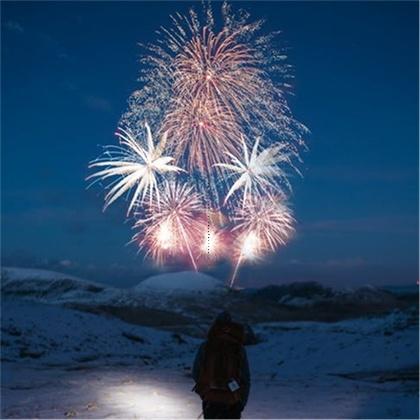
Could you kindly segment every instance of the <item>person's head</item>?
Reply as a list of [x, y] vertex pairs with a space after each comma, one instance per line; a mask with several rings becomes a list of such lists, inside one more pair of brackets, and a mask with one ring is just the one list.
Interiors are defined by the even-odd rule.
[[238, 323], [233, 321], [231, 314], [227, 311], [223, 311], [217, 315], [213, 323], [208, 332], [208, 339], [212, 340], [212, 339], [225, 337], [224, 338], [237, 343], [244, 343], [244, 329], [242, 325]]
[[214, 321], [214, 324], [219, 325], [224, 325], [232, 323], [232, 318], [231, 314], [227, 311], [223, 311], [217, 315]]

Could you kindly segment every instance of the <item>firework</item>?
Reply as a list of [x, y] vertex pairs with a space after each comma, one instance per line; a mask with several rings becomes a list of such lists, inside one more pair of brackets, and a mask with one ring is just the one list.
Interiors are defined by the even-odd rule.
[[104, 155], [90, 164], [89, 168], [105, 168], [88, 177], [87, 179], [105, 180], [110, 177], [116, 177], [116, 180], [108, 186], [109, 190], [105, 197], [105, 209], [116, 200], [130, 190], [135, 187], [128, 209], [127, 216], [136, 204], [143, 202], [147, 194], [151, 202], [155, 191], [159, 204], [158, 176], [166, 174], [168, 172], [178, 172], [183, 170], [179, 167], [169, 164], [173, 161], [172, 157], [162, 155], [167, 138], [167, 133], [164, 134], [159, 145], [155, 147], [149, 125], [146, 122], [145, 126], [147, 135], [147, 149], [134, 137], [130, 131], [121, 128], [115, 133], [120, 139], [120, 147], [108, 146], [107, 150]]
[[[225, 1], [222, 7], [223, 22], [216, 27], [210, 4], [205, 4], [202, 16], [191, 9], [188, 15], [171, 15], [172, 25], [159, 30], [157, 42], [146, 46], [141, 61], [141, 88], [129, 96], [129, 110], [123, 115], [121, 123], [126, 128], [117, 131], [121, 145], [108, 147], [104, 155], [89, 165], [97, 171], [87, 179], [102, 181], [113, 180], [106, 187], [105, 208], [121, 197], [131, 193], [127, 216], [135, 210], [136, 221], [134, 227], [137, 231], [132, 240], [160, 265], [172, 258], [188, 258], [195, 269], [206, 259], [211, 262], [225, 255], [226, 243], [232, 243], [234, 270], [230, 285], [233, 286], [240, 265], [245, 261], [257, 260], [287, 242], [293, 231], [293, 218], [287, 206], [282, 204], [291, 190], [288, 171], [295, 168], [307, 129], [292, 116], [286, 97], [290, 87], [291, 69], [284, 51], [276, 48], [273, 43], [277, 33], [266, 35], [261, 33], [263, 21], [250, 22], [247, 12], [233, 13]], [[152, 133], [161, 139], [158, 145], [154, 144]]]
[[138, 243], [139, 247], [146, 250], [146, 256], [150, 254], [155, 261], [163, 263], [167, 257], [182, 255], [188, 255], [195, 270], [197, 270], [197, 265], [192, 248], [192, 244], [199, 243], [207, 227], [202, 216], [203, 205], [199, 194], [195, 192], [193, 187], [187, 184], [181, 184], [174, 181], [167, 181], [161, 193], [160, 202], [150, 201], [146, 208], [146, 217], [138, 220], [134, 226], [140, 231], [134, 235], [133, 240]]
[[285, 145], [282, 143], [278, 143], [269, 147], [258, 153], [258, 146], [261, 139], [257, 138], [250, 154], [244, 139], [242, 137], [243, 153], [243, 159], [241, 160], [229, 153], [227, 153], [231, 160], [231, 164], [221, 163], [217, 163], [214, 165], [228, 170], [240, 176], [234, 183], [228, 192], [224, 201], [224, 206], [235, 191], [243, 188], [243, 205], [244, 207], [248, 196], [254, 197], [261, 197], [269, 193], [270, 190], [280, 190], [277, 180], [283, 181], [289, 188], [290, 185], [287, 179], [286, 173], [279, 164], [286, 163], [292, 165], [289, 152], [284, 151]]
[[184, 162], [185, 166], [190, 172], [197, 170], [199, 176], [216, 186], [216, 182], [211, 170], [213, 165], [221, 159], [225, 159], [225, 152], [237, 155], [240, 142], [238, 135], [241, 129], [232, 113], [227, 109], [223, 111], [216, 106], [214, 100], [208, 99], [197, 103], [190, 99], [184, 100], [169, 111], [164, 123], [165, 130], [171, 133], [171, 140], [168, 145], [172, 149], [177, 162]]
[[200, 192], [220, 204], [221, 198], [225, 193], [225, 182], [220, 182], [226, 173], [213, 165], [217, 163], [229, 164], [232, 156], [240, 159], [243, 135], [247, 138], [253, 138], [265, 134], [265, 138], [282, 140], [289, 152], [297, 154], [299, 145], [303, 144], [302, 136], [307, 129], [292, 117], [285, 94], [290, 88], [291, 66], [287, 64], [285, 51], [276, 48], [274, 44], [275, 33], [267, 35], [261, 33], [262, 21], [250, 22], [248, 14], [241, 10], [236, 16], [225, 2], [222, 8], [223, 21], [219, 30], [215, 27], [213, 15], [210, 5], [204, 6], [203, 14], [199, 16], [192, 8], [187, 16], [178, 14], [172, 18], [172, 25], [166, 28], [162, 27], [158, 33], [159, 38], [155, 44], [147, 45], [141, 60], [141, 74], [142, 88], [131, 95], [129, 109], [123, 116], [124, 123], [136, 130], [139, 124], [147, 118], [159, 132], [168, 131], [168, 148], [173, 154], [176, 164], [195, 174]]
[[235, 225], [232, 231], [238, 233], [237, 239], [238, 247], [238, 255], [229, 287], [232, 287], [241, 263], [245, 260], [254, 260], [259, 258], [268, 251], [274, 252], [279, 245], [285, 245], [290, 238], [294, 231], [293, 225], [294, 220], [290, 210], [287, 206], [270, 198], [258, 199], [248, 200], [244, 206], [238, 208], [234, 219]]
[[226, 28], [217, 35], [206, 26], [199, 32], [194, 32], [191, 39], [180, 44], [180, 52], [174, 58], [173, 89], [174, 99], [164, 120], [163, 127], [173, 133], [172, 140], [176, 144], [175, 155], [179, 157], [186, 156], [189, 170], [197, 169], [202, 173], [209, 173], [213, 164], [218, 162], [223, 152], [237, 153], [240, 145], [241, 119], [247, 118], [246, 105], [251, 94], [255, 96], [260, 72], [252, 50], [240, 40], [238, 30], [230, 33]]

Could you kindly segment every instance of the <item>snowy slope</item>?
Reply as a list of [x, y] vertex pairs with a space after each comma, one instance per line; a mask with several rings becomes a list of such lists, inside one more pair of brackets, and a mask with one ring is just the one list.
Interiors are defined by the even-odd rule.
[[[189, 372], [199, 341], [186, 334], [195, 329], [205, 331], [213, 315], [227, 305], [234, 315], [250, 321], [259, 338], [257, 345], [247, 347], [251, 367], [252, 383], [250, 399], [242, 418], [418, 418], [418, 364], [419, 340], [417, 302], [411, 298], [401, 310], [387, 311], [387, 316], [367, 317], [358, 311], [358, 318], [337, 322], [279, 322], [259, 323], [255, 313], [261, 310], [262, 318], [274, 308], [280, 308], [279, 316], [313, 310], [313, 302], [333, 301], [337, 304], [328, 310], [339, 310], [341, 303], [362, 301], [365, 309], [378, 301], [393, 302], [392, 294], [371, 287], [337, 293], [312, 285], [292, 285], [268, 288], [254, 293], [227, 293], [222, 284], [212, 277], [196, 273], [170, 273], [148, 279], [132, 289], [119, 289], [61, 274], [40, 270], [2, 269], [2, 407], [1, 418], [19, 417], [60, 418], [67, 417], [90, 418], [120, 417], [165, 418], [197, 418], [201, 410], [199, 399], [191, 390], [193, 384]], [[128, 314], [138, 323], [140, 317], [147, 321], [152, 316], [158, 326], [165, 325], [180, 312], [195, 313], [196, 317], [184, 317], [170, 332], [124, 322], [114, 317], [116, 308]], [[68, 304], [92, 312], [82, 312], [67, 308]], [[168, 309], [161, 315], [155, 308]], [[146, 305], [153, 310], [145, 311]]]
[[327, 374], [338, 374], [363, 371], [387, 371], [413, 367], [418, 365], [418, 327], [414, 314], [396, 312], [385, 317], [351, 320], [334, 323], [302, 322], [271, 323], [258, 325], [254, 328], [263, 340], [258, 346], [250, 347], [251, 354], [257, 352], [266, 355], [259, 358], [259, 362], [255, 370], [260, 377], [273, 375], [300, 378], [321, 376]]
[[[147, 364], [154, 363], [166, 354], [171, 346], [176, 346], [181, 338], [174, 337], [169, 333], [145, 327], [125, 323], [117, 319], [77, 311], [63, 307], [50, 305], [18, 299], [3, 299], [2, 304], [2, 360], [12, 362], [39, 362], [43, 364], [63, 366], [94, 364], [114, 361], [119, 364]], [[194, 339], [182, 338], [183, 343], [194, 342]], [[189, 346], [182, 346], [182, 350]]]

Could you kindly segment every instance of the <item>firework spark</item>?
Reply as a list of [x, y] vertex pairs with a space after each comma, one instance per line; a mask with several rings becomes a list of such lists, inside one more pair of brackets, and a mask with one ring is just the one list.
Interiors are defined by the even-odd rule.
[[133, 236], [133, 241], [138, 242], [140, 249], [146, 249], [146, 255], [150, 254], [154, 260], [162, 264], [167, 257], [182, 255], [188, 255], [195, 270], [197, 270], [197, 265], [192, 248], [192, 244], [199, 243], [206, 228], [202, 215], [203, 206], [199, 194], [195, 192], [192, 186], [185, 184], [181, 184], [174, 181], [169, 181], [165, 183], [161, 196], [159, 204], [155, 201], [150, 201], [146, 208], [146, 217], [137, 221], [134, 227], [140, 230]]
[[201, 260], [204, 260], [205, 263], [209, 264], [220, 258], [223, 254], [225, 250], [225, 238], [222, 230], [212, 226], [208, 227], [204, 233], [200, 256]]
[[224, 201], [224, 206], [234, 192], [243, 187], [243, 206], [245, 206], [248, 196], [257, 197], [261, 197], [269, 193], [270, 190], [280, 190], [277, 180], [281, 180], [290, 187], [286, 173], [279, 164], [286, 163], [292, 165], [289, 152], [284, 151], [285, 145], [282, 143], [278, 143], [265, 149], [258, 154], [258, 148], [260, 140], [261, 139], [257, 138], [250, 154], [244, 139], [242, 137], [243, 153], [243, 159], [242, 161], [232, 154], [227, 153], [231, 160], [231, 164], [221, 163], [217, 163], [214, 165], [231, 171], [239, 175], [239, 177], [232, 186], [228, 192]]
[[230, 284], [232, 288], [241, 263], [245, 260], [254, 260], [259, 258], [265, 253], [269, 251], [274, 252], [279, 245], [285, 245], [290, 238], [294, 231], [293, 225], [294, 220], [290, 210], [287, 206], [269, 198], [259, 199], [248, 200], [244, 206], [238, 208], [234, 219], [235, 225], [232, 231], [238, 233], [237, 240], [239, 244], [238, 256], [235, 267]]
[[165, 130], [172, 134], [168, 146], [172, 149], [177, 162], [184, 162], [189, 171], [198, 170], [199, 174], [210, 182], [214, 182], [211, 176], [211, 169], [213, 164], [220, 161], [221, 155], [224, 160], [224, 151], [236, 155], [240, 141], [238, 135], [240, 128], [233, 114], [227, 109], [222, 110], [220, 106], [216, 105], [214, 100], [208, 99], [198, 102], [183, 98], [182, 102], [178, 103], [168, 113], [164, 123]]
[[127, 216], [138, 202], [141, 194], [140, 204], [143, 202], [147, 194], [152, 202], [154, 192], [156, 193], [158, 204], [159, 202], [158, 175], [162, 175], [168, 172], [178, 172], [183, 170], [178, 167], [170, 164], [174, 158], [167, 156], [162, 156], [167, 139], [167, 133], [164, 134], [159, 145], [155, 147], [149, 125], [146, 122], [145, 126], [147, 135], [147, 149], [143, 147], [139, 141], [134, 137], [130, 131], [121, 128], [115, 133], [120, 139], [120, 147], [108, 146], [107, 151], [104, 155], [90, 164], [89, 168], [105, 168], [89, 176], [87, 179], [97, 178], [97, 180], [104, 180], [110, 177], [117, 177], [117, 180], [112, 183], [108, 186], [109, 190], [105, 197], [105, 209], [116, 200], [134, 187], [135, 187], [128, 209]]
[[216, 35], [209, 27], [205, 26], [201, 31], [194, 31], [191, 40], [179, 44], [179, 53], [174, 57], [173, 89], [175, 98], [164, 121], [163, 128], [175, 133], [172, 138], [175, 145], [176, 156], [181, 157], [185, 155], [188, 148], [188, 167], [191, 171], [196, 168], [202, 173], [209, 173], [213, 164], [217, 162], [223, 152], [236, 153], [240, 146], [241, 120], [247, 118], [246, 105], [250, 96], [255, 95], [261, 71], [258, 66], [252, 50], [240, 40], [239, 31], [230, 32], [226, 28]]

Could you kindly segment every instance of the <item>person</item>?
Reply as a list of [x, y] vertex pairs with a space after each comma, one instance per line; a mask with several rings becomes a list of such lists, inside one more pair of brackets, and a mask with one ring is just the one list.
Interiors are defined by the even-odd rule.
[[225, 311], [218, 315], [209, 330], [207, 336], [207, 340], [200, 345], [194, 361], [192, 375], [196, 383], [193, 390], [199, 394], [202, 400], [203, 414], [205, 419], [239, 419], [248, 399], [250, 388], [250, 374], [247, 356], [244, 346], [245, 330], [242, 325], [233, 321], [231, 315]]

